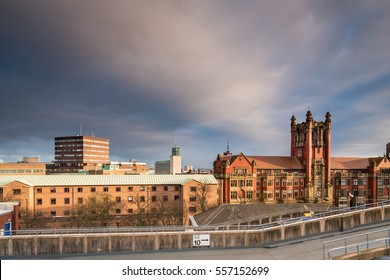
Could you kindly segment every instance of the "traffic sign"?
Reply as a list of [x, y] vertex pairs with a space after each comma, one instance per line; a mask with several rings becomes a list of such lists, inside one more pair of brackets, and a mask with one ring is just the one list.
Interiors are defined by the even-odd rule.
[[194, 234], [193, 237], [193, 246], [195, 247], [206, 246], [210, 246], [210, 235], [208, 234]]

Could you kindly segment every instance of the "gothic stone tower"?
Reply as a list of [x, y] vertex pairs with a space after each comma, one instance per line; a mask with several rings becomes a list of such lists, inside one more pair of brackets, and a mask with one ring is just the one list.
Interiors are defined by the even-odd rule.
[[331, 130], [331, 115], [328, 111], [325, 116], [325, 122], [318, 122], [313, 120], [312, 114], [309, 110], [306, 115], [306, 121], [297, 125], [295, 116], [292, 116], [291, 121], [291, 156], [295, 156], [299, 158], [305, 167], [305, 171], [306, 175], [305, 180], [305, 201], [312, 202], [333, 203], [333, 188], [331, 184], [330, 169]]

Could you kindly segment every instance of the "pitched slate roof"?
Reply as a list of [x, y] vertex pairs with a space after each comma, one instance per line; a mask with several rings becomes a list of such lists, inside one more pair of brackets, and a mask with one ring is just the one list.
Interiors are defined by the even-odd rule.
[[369, 165], [369, 158], [348, 157], [332, 157], [331, 160], [331, 169], [341, 169], [339, 170], [346, 169], [367, 169]]
[[194, 180], [208, 184], [217, 184], [218, 182], [212, 174], [179, 174], [175, 175], [39, 175], [17, 176], [0, 176], [0, 187], [15, 181], [18, 181], [30, 186], [83, 186], [114, 185], [162, 185], [166, 184], [177, 185], [184, 184], [190, 180]]
[[286, 156], [247, 156], [248, 160], [255, 160], [257, 168], [268, 169], [305, 169], [304, 165], [302, 163], [299, 159], [298, 157]]

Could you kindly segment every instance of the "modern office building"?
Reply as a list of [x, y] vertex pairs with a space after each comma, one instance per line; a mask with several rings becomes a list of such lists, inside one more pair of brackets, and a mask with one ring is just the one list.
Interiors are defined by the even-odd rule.
[[175, 145], [172, 149], [171, 155], [169, 160], [161, 161], [156, 161], [155, 164], [155, 174], [178, 174], [182, 173], [182, 160], [180, 154], [180, 148]]
[[120, 226], [131, 225], [132, 219], [149, 217], [165, 214], [168, 221], [171, 216], [181, 214], [179, 224], [189, 224], [189, 216], [197, 214], [218, 205], [219, 199], [219, 188], [218, 183], [214, 176], [210, 174], [150, 175], [87, 175], [66, 174], [62, 175], [26, 176], [0, 176], [1, 200], [5, 195], [20, 203], [20, 209], [25, 213], [29, 213], [50, 220], [50, 227], [61, 227], [78, 226], [72, 222], [72, 217], [78, 213], [79, 207], [86, 203], [90, 197], [99, 194], [108, 194], [116, 204], [113, 215], [117, 223], [110, 226]]
[[54, 173], [76, 173], [81, 171], [96, 170], [100, 170], [103, 164], [107, 164], [110, 162], [109, 151], [109, 140], [92, 136], [76, 135], [78, 136], [55, 137], [55, 159], [53, 163], [47, 166], [47, 173], [51, 174]]
[[180, 148], [176, 146], [175, 146], [173, 147], [172, 148], [172, 152], [170, 158], [170, 174], [178, 174], [182, 173], [182, 162], [180, 154]]
[[155, 169], [154, 171], [156, 175], [170, 174], [170, 160], [166, 160], [162, 161], [156, 161], [155, 164]]
[[242, 153], [234, 155], [228, 149], [224, 154], [218, 154], [213, 166], [213, 171], [221, 186], [223, 203], [254, 203], [258, 201], [266, 203], [289, 203], [308, 202], [334, 204], [335, 206], [344, 207], [358, 205], [375, 202], [379, 200], [389, 199], [390, 175], [390, 144], [386, 144], [386, 153], [382, 156], [369, 158], [353, 157], [331, 157], [331, 116], [329, 112], [325, 115], [325, 121], [314, 121], [310, 110], [306, 115], [306, 121], [298, 124], [294, 115], [291, 119], [291, 127], [290, 156], [249, 156]]

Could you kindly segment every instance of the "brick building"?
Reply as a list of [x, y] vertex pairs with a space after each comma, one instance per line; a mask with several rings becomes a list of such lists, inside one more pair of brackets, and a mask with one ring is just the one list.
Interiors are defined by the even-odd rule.
[[389, 198], [390, 152], [390, 143], [386, 147], [386, 154], [375, 158], [343, 157], [331, 157], [331, 116], [329, 112], [325, 115], [325, 121], [314, 121], [310, 110], [306, 115], [306, 121], [298, 124], [294, 115], [291, 119], [291, 127], [290, 156], [250, 156], [242, 154], [232, 155], [228, 149], [224, 154], [218, 154], [213, 166], [215, 176], [220, 183], [222, 190], [222, 197], [223, 203], [253, 203], [258, 202], [273, 203], [288, 202], [286, 203], [309, 202], [333, 204], [342, 207], [365, 204]]
[[[188, 224], [190, 215], [194, 215], [206, 210], [211, 207], [217, 205], [219, 200], [219, 189], [217, 180], [211, 175], [190, 174], [176, 175], [72, 175], [23, 176], [0, 176], [0, 183], [1, 195], [10, 197], [20, 203], [21, 210], [51, 219], [53, 226], [68, 226], [65, 221], [77, 212], [78, 207], [85, 203], [90, 196], [98, 193], [109, 194], [116, 203], [115, 215], [118, 219], [117, 226], [125, 225], [124, 221], [132, 215], [137, 214], [155, 213], [169, 209], [175, 209], [182, 213], [182, 224]], [[162, 209], [161, 205], [167, 208]]]
[[1, 236], [6, 235], [11, 235], [11, 231], [14, 230], [18, 230], [19, 228], [19, 203], [17, 202], [0, 202], [0, 234]]
[[53, 164], [47, 164], [47, 174], [60, 173], [76, 173], [81, 171], [96, 170], [100, 170], [103, 164], [107, 164], [110, 162], [109, 153], [109, 141], [110, 140], [93, 136], [76, 135], [78, 136], [55, 137], [55, 159]]

